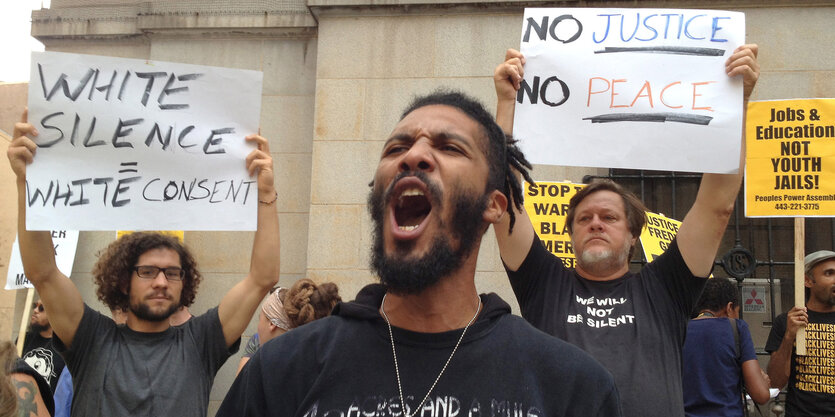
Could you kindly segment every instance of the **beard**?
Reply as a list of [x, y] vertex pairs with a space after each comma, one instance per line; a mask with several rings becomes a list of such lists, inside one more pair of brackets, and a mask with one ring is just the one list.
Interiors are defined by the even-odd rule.
[[168, 320], [170, 316], [174, 314], [179, 309], [180, 305], [179, 303], [174, 303], [166, 310], [159, 312], [151, 310], [150, 306], [146, 303], [140, 302], [135, 303], [131, 301], [129, 304], [129, 310], [138, 318], [146, 321], [157, 322]]
[[609, 271], [620, 268], [629, 261], [629, 254], [632, 244], [627, 238], [619, 252], [612, 248], [608, 248], [600, 251], [590, 251], [584, 250], [577, 258], [578, 265], [584, 270], [592, 274], [599, 275], [605, 274]]
[[29, 332], [34, 333], [39, 333], [50, 329], [50, 324], [48, 323], [44, 325], [40, 324], [36, 322], [30, 322], [28, 329], [29, 329]]
[[[487, 204], [488, 195], [474, 196], [458, 191], [451, 191], [450, 201], [455, 202], [450, 225], [438, 217], [438, 231], [449, 231], [449, 235], [439, 234], [432, 240], [429, 250], [423, 256], [410, 256], [409, 252], [414, 248], [414, 242], [396, 242], [395, 253], [385, 254], [383, 231], [384, 214], [394, 185], [403, 177], [414, 176], [425, 183], [429, 191], [427, 197], [432, 201], [432, 211], [442, 212], [442, 191], [422, 172], [404, 172], [397, 176], [385, 192], [376, 186], [369, 195], [368, 206], [374, 225], [374, 235], [371, 262], [371, 267], [387, 290], [400, 295], [417, 294], [441, 281], [445, 277], [460, 268], [466, 256], [470, 254], [481, 237], [483, 225], [482, 215]], [[459, 244], [457, 249], [453, 249], [450, 244], [451, 238], [457, 240]]]
[[[814, 296], [817, 301], [823, 305], [828, 306], [835, 306], [835, 294], [833, 294], [833, 288], [829, 287], [824, 290], [820, 290], [812, 292], [812, 296]], [[816, 283], [813, 279], [813, 284]]]

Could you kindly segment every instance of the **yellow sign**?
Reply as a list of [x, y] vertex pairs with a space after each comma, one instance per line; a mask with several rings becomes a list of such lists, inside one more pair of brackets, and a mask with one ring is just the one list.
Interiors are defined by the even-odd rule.
[[565, 222], [565, 218], [568, 208], [570, 198], [586, 185], [566, 182], [538, 182], [534, 184], [525, 183], [525, 201], [524, 205], [536, 232], [546, 249], [561, 259], [566, 267], [573, 268], [576, 262], [570, 237]]
[[798, 217], [835, 216], [835, 99], [803, 99], [750, 102], [748, 106], [746, 133], [747, 156], [746, 161], [745, 189], [746, 217]]
[[[182, 243], [184, 243], [184, 231], [147, 231], [151, 232], [163, 234], [175, 237]], [[133, 233], [133, 231], [117, 231], [116, 234], [117, 239], [122, 237], [124, 235]]]
[[641, 245], [643, 249], [646, 260], [650, 262], [665, 252], [676, 235], [681, 224], [680, 221], [668, 218], [662, 215], [646, 211], [647, 223], [642, 230], [640, 237]]

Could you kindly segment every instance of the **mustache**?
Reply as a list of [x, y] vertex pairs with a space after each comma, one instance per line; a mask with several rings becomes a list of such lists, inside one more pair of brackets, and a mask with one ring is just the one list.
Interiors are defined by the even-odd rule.
[[166, 292], [156, 292], [147, 296], [146, 295], [146, 299], [154, 298], [162, 296], [163, 297], [167, 299], [171, 299], [172, 297], [172, 295], [170, 293]]
[[588, 236], [585, 238], [584, 243], [589, 241], [593, 239], [600, 239], [604, 240], [608, 242], [609, 240], [607, 236], [605, 234], [601, 233], [597, 233]]
[[397, 175], [391, 182], [386, 189], [383, 196], [383, 201], [389, 201], [391, 198], [397, 183], [401, 180], [408, 177], [415, 177], [425, 184], [429, 192], [429, 193], [426, 197], [430, 200], [433, 206], [440, 205], [440, 196], [442, 193], [439, 186], [422, 171], [404, 171]]

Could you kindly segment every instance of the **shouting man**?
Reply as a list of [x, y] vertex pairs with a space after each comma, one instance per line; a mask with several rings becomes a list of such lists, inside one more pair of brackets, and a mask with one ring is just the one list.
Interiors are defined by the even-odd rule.
[[534, 329], [520, 318], [511, 315], [509, 306], [494, 294], [477, 294], [474, 278], [481, 238], [490, 224], [500, 221], [510, 204], [519, 204], [521, 191], [510, 165], [520, 168], [527, 163], [480, 104], [460, 94], [441, 92], [414, 100], [385, 143], [369, 198], [369, 209], [375, 226], [372, 265], [382, 282], [362, 289], [354, 302], [338, 304], [332, 316], [298, 328], [262, 346], [232, 386], [217, 415], [222, 416], [308, 416], [373, 414], [378, 416], [453, 415], [619, 416], [620, 412], [617, 392], [610, 376], [601, 366], [580, 350]]

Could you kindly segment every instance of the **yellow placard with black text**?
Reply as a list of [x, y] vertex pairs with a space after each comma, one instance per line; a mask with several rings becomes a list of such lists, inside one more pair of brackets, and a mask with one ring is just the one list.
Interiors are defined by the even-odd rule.
[[746, 130], [745, 211], [747, 217], [800, 217], [835, 216], [835, 99], [796, 99], [752, 102], [748, 104]]
[[567, 182], [549, 182], [539, 181], [534, 184], [524, 183], [525, 197], [524, 206], [536, 232], [546, 249], [561, 259], [565, 267], [574, 268], [576, 262], [570, 237], [565, 222], [565, 218], [568, 208], [570, 198], [586, 185]]
[[640, 236], [640, 240], [646, 260], [650, 262], [665, 252], [676, 235], [681, 224], [681, 221], [668, 218], [660, 214], [650, 212], [646, 212], [647, 222], [642, 231]]

